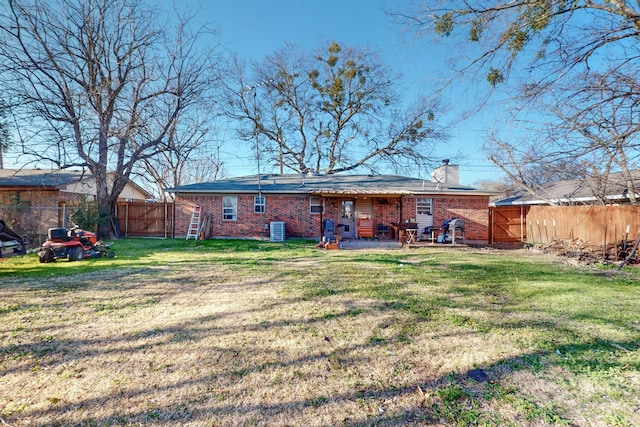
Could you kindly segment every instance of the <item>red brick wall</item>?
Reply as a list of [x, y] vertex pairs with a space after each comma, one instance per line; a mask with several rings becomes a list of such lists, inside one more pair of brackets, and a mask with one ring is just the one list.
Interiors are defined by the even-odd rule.
[[274, 222], [285, 222], [286, 237], [306, 237], [315, 238], [321, 236], [320, 227], [321, 215], [310, 215], [310, 196], [281, 196], [265, 195], [265, 210], [264, 214], [254, 213], [254, 195], [237, 195], [237, 220], [222, 220], [222, 196], [217, 195], [213, 196], [181, 196], [175, 198], [175, 233], [177, 237], [186, 236], [193, 209], [197, 205], [201, 206], [204, 214], [211, 216], [211, 224], [210, 235], [217, 237], [258, 237], [262, 235], [269, 236], [269, 230], [265, 230], [265, 225]]
[[[253, 212], [254, 195], [238, 195], [237, 221], [222, 220], [222, 195], [213, 196], [177, 196], [175, 202], [175, 237], [186, 236], [194, 206], [199, 205], [203, 207], [203, 213], [211, 215], [212, 222], [210, 234], [215, 237], [259, 237], [265, 230], [263, 225], [272, 222], [285, 222], [286, 238], [297, 237], [319, 238], [321, 234], [321, 221], [326, 218], [334, 219], [338, 224], [341, 198], [335, 197], [326, 197], [324, 215], [310, 214], [310, 196], [296, 195], [289, 196], [265, 195], [265, 213], [261, 215]], [[441, 225], [444, 220], [455, 217], [465, 220], [465, 238], [473, 240], [488, 240], [488, 197], [467, 197], [445, 198], [434, 198], [434, 225]], [[374, 231], [379, 224], [386, 224], [416, 217], [416, 197], [404, 197], [401, 202], [400, 197], [373, 197], [373, 209]], [[267, 231], [263, 236], [269, 236]]]
[[406, 196], [402, 198], [401, 204], [401, 208], [402, 214], [399, 222], [405, 223], [413, 218], [415, 221], [416, 213], [416, 203], [417, 197], [406, 197]]
[[60, 208], [61, 203], [70, 203], [82, 200], [85, 195], [70, 193], [63, 193], [57, 190], [0, 190], [0, 217], [17, 234], [26, 236], [29, 243], [40, 242], [46, 235], [47, 229], [62, 226], [62, 212]]
[[374, 212], [375, 228], [379, 224], [388, 225], [391, 223], [398, 223], [400, 220], [399, 216], [400, 198], [398, 197], [381, 197], [379, 198], [374, 198], [373, 208]]
[[489, 217], [488, 197], [459, 196], [459, 197], [433, 197], [434, 211], [434, 226], [441, 226], [444, 221], [453, 218], [458, 218], [464, 220], [465, 224], [465, 239], [472, 240], [488, 241]]
[[82, 200], [85, 196], [81, 194], [67, 193], [63, 193], [57, 190], [27, 190], [23, 191], [9, 190], [0, 190], [0, 206], [5, 207], [13, 205], [18, 200], [21, 202], [28, 202], [27, 204], [33, 207], [51, 207], [58, 208], [62, 202], [69, 203]]

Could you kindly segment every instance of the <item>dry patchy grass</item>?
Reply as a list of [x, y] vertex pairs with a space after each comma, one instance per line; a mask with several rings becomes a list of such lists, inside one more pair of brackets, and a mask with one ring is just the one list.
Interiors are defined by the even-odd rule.
[[59, 263], [55, 269], [69, 269], [53, 276], [3, 275], [0, 287], [0, 373], [0, 419], [4, 425], [312, 425], [640, 425], [639, 287], [633, 275], [601, 279], [598, 271], [556, 265], [525, 254], [462, 249], [457, 252], [430, 250], [364, 252], [354, 251], [316, 252], [305, 247], [283, 250], [232, 252], [188, 247], [170, 255], [172, 241], [163, 247], [102, 268], [98, 260], [86, 270], [70, 270], [76, 265]]

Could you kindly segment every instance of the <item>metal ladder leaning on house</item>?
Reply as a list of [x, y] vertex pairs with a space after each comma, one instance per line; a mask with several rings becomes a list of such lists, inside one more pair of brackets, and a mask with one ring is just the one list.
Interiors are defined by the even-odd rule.
[[199, 240], [199, 234], [201, 221], [201, 217], [202, 211], [201, 206], [195, 206], [192, 214], [186, 238], [187, 241], [191, 236], [195, 240]]

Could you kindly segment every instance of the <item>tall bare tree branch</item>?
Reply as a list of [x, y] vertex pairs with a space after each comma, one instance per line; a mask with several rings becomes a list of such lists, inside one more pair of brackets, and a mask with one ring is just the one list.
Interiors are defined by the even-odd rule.
[[313, 169], [329, 174], [351, 171], [362, 168], [374, 171], [378, 168], [389, 167], [405, 172], [411, 168], [424, 168], [435, 159], [431, 158], [436, 145], [446, 139], [445, 126], [435, 120], [444, 108], [437, 100], [420, 98], [412, 108], [402, 108], [397, 93], [397, 77], [369, 51], [350, 48], [331, 43], [317, 52], [301, 52], [294, 45], [289, 45], [269, 56], [261, 63], [255, 63], [249, 72], [239, 61], [228, 73], [226, 100], [227, 115], [241, 123], [240, 138], [257, 141], [274, 167], [298, 172]]
[[[451, 40], [459, 51], [468, 52], [470, 60], [454, 71], [455, 76], [476, 79], [471, 72], [486, 78], [488, 94], [498, 87], [511, 98], [505, 105], [502, 129], [495, 129], [485, 146], [492, 161], [521, 186], [525, 186], [529, 192], [537, 192], [532, 171], [554, 171], [555, 179], [567, 178], [567, 165], [571, 165], [571, 174], [580, 177], [605, 176], [611, 172], [622, 172], [630, 177], [629, 170], [638, 169], [640, 129], [637, 124], [637, 108], [640, 98], [636, 76], [640, 63], [640, 3], [620, 0], [579, 0], [570, 2], [559, 0], [457, 0], [451, 1], [425, 0], [417, 8], [391, 13], [398, 21], [421, 34], [432, 34], [441, 44]], [[632, 203], [636, 203], [634, 190], [629, 187]]]
[[[138, 164], [166, 150], [169, 135], [181, 118], [206, 99], [212, 82], [210, 52], [197, 48], [197, 41], [203, 33], [189, 33], [187, 21], [179, 18], [177, 28], [172, 29], [159, 24], [156, 13], [139, 0], [9, 0], [8, 6], [0, 10], [0, 71], [4, 77], [2, 88], [19, 106], [15, 112], [19, 123], [30, 123], [29, 136], [21, 141], [23, 152], [57, 167], [80, 167], [88, 169], [96, 180], [97, 200], [105, 220], [98, 229], [103, 236], [110, 231], [109, 219], [113, 217], [117, 199]], [[166, 33], [175, 35], [165, 39]]]

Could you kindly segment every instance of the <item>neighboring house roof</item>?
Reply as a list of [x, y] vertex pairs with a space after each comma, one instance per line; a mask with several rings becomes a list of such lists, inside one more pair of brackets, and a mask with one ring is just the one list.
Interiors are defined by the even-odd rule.
[[[95, 189], [94, 180], [92, 174], [86, 171], [70, 170], [19, 169], [0, 169], [0, 189], [47, 189], [65, 191], [73, 193], [91, 194], [95, 194]], [[148, 199], [153, 198], [151, 194], [130, 180], [128, 184], [134, 193], [138, 194], [143, 199]]]
[[[606, 176], [591, 177], [587, 179], [581, 179], [565, 180], [547, 184], [538, 191], [539, 195], [534, 195], [523, 190], [517, 192], [510, 196], [492, 203], [497, 206], [543, 205], [547, 205], [551, 202], [559, 205], [574, 204], [617, 203], [623, 203], [629, 200], [627, 181], [623, 173], [612, 173]], [[634, 188], [640, 191], [640, 170], [630, 171]], [[640, 198], [640, 194], [636, 192], [635, 197]]]
[[52, 188], [54, 189], [67, 184], [74, 183], [92, 176], [88, 172], [69, 170], [53, 170], [31, 169], [0, 169], [0, 187], [31, 187]]
[[176, 194], [236, 194], [249, 193], [254, 194], [259, 191], [265, 194], [298, 194], [321, 195], [444, 195], [465, 195], [488, 196], [495, 195], [495, 192], [480, 190], [470, 187], [458, 185], [445, 185], [428, 180], [392, 175], [315, 175], [289, 174], [285, 175], [271, 174], [263, 174], [223, 179], [210, 182], [186, 185], [167, 189], [164, 191]]

